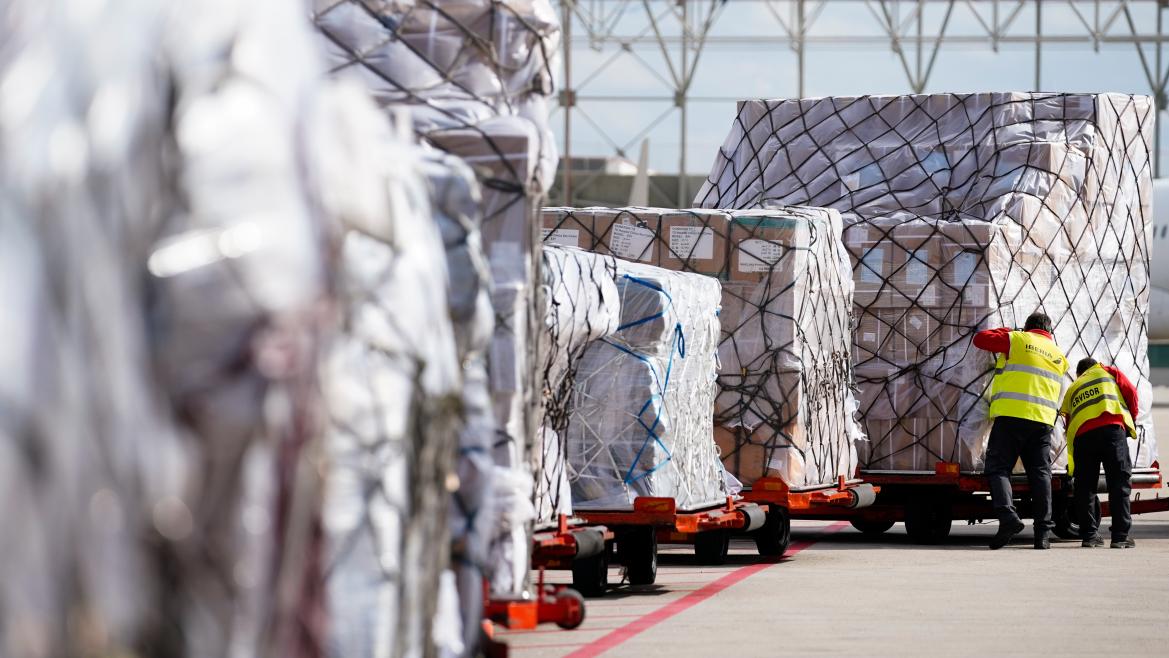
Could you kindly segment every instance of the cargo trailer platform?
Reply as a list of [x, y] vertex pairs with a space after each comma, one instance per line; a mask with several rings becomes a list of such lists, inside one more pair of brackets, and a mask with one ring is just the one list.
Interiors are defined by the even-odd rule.
[[[974, 523], [995, 518], [989, 494], [989, 480], [983, 472], [962, 471], [958, 463], [938, 462], [933, 473], [913, 471], [861, 471], [865, 481], [879, 487], [881, 492], [873, 505], [861, 509], [821, 507], [805, 514], [801, 518], [848, 521], [857, 529], [869, 535], [881, 535], [899, 521], [905, 523], [907, 533], [912, 540], [926, 544], [938, 543], [947, 537], [955, 519]], [[1052, 473], [1052, 514], [1055, 536], [1067, 539], [1078, 539], [1078, 529], [1072, 517], [1071, 500], [1071, 477], [1064, 473]], [[1139, 490], [1161, 488], [1162, 480], [1159, 464], [1154, 463], [1152, 467], [1132, 470], [1133, 515], [1169, 510], [1169, 498], [1139, 499]], [[1011, 480], [1018, 513], [1023, 518], [1030, 517], [1029, 486], [1025, 475], [1013, 474]], [[1104, 478], [1100, 477], [1098, 491], [1106, 492]]]

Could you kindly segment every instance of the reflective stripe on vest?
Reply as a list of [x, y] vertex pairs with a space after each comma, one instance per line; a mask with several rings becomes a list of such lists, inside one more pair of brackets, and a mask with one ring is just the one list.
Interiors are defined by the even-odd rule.
[[1067, 370], [1066, 358], [1052, 340], [1036, 333], [1012, 331], [1010, 335], [1010, 351], [1007, 357], [999, 356], [990, 394], [990, 418], [1004, 416], [1021, 418], [1053, 425], [1058, 414], [1064, 375]]
[[1070, 440], [1077, 436], [1081, 427], [1086, 423], [1108, 413], [1121, 417], [1127, 430], [1132, 437], [1136, 435], [1135, 425], [1118, 385], [1110, 374], [1098, 365], [1094, 365], [1073, 383], [1065, 398], [1064, 410], [1068, 417], [1067, 435]]

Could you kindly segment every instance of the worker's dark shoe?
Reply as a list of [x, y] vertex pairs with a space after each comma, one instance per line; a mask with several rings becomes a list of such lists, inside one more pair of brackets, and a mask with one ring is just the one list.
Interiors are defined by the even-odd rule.
[[1104, 541], [1101, 537], [1097, 536], [1092, 537], [1087, 539], [1082, 540], [1081, 546], [1087, 548], [1096, 548], [1100, 547], [1104, 545]]
[[992, 550], [1000, 549], [1008, 544], [1012, 538], [1023, 530], [1025, 526], [1022, 521], [1016, 518], [1015, 519], [1000, 521], [997, 533], [990, 541], [989, 546]]
[[1135, 548], [1135, 542], [1131, 539], [1124, 539], [1120, 540], [1113, 540], [1110, 545], [1110, 548], [1117, 549]]
[[1046, 536], [1039, 536], [1034, 539], [1034, 549], [1045, 550], [1050, 549], [1050, 539]]

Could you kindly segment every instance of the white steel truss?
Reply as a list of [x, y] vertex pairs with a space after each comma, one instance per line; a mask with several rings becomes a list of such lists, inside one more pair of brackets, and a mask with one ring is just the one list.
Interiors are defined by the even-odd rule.
[[[690, 93], [697, 74], [703, 73], [703, 55], [712, 50], [731, 50], [748, 56], [765, 48], [781, 48], [794, 54], [795, 95], [804, 96], [807, 61], [818, 52], [853, 47], [891, 51], [910, 92], [924, 92], [942, 51], [955, 48], [985, 49], [997, 54], [1006, 48], [1033, 50], [1034, 89], [1041, 90], [1044, 46], [1100, 53], [1103, 48], [1130, 48], [1160, 112], [1165, 109], [1169, 70], [1161, 52], [1167, 37], [1163, 29], [1163, 15], [1169, 0], [560, 0], [564, 33], [563, 79], [560, 103], [563, 125], [562, 156], [573, 157], [573, 126], [582, 121], [602, 136], [614, 155], [625, 156], [645, 135], [676, 116], [680, 143], [678, 173], [687, 174], [688, 106], [694, 102], [732, 102], [738, 99], [735, 79], [727, 76], [727, 96], [701, 97]], [[608, 103], [635, 103], [665, 101], [665, 108], [629, 139], [614, 138], [605, 122], [594, 119], [589, 108]], [[655, 88], [633, 92], [595, 89], [606, 77], [620, 76], [628, 65], [659, 83]], [[571, 167], [565, 166], [559, 200], [571, 206], [574, 199]], [[601, 59], [582, 76], [573, 68], [574, 58], [587, 51]], [[849, 34], [823, 17], [833, 12], [847, 11], [851, 19]], [[681, 174], [677, 194], [678, 207], [688, 207], [692, 192]], [[764, 20], [740, 20], [749, 4], [752, 19], [764, 16]], [[1155, 142], [1161, 144], [1159, 122]]]

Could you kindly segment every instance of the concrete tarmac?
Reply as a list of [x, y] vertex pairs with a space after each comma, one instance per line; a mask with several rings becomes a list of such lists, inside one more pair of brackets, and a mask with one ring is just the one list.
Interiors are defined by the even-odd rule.
[[[689, 547], [662, 547], [657, 584], [638, 592], [623, 584], [603, 598], [588, 601], [586, 622], [572, 632], [546, 626], [536, 631], [502, 633], [514, 657], [531, 658], [570, 656], [716, 656], [737, 658], [787, 656], [1169, 656], [1169, 513], [1134, 516], [1135, 550], [1081, 549], [1079, 542], [1056, 542], [1049, 551], [1032, 550], [1029, 528], [1004, 550], [990, 551], [987, 546], [996, 524], [954, 525], [949, 541], [939, 546], [919, 546], [908, 541], [901, 524], [875, 540], [842, 523], [795, 522], [792, 548], [779, 563], [761, 563], [750, 540], [734, 541], [728, 564], [717, 567], [696, 566]], [[1157, 388], [1153, 420], [1160, 436], [1169, 438], [1169, 388]], [[549, 572], [550, 580], [568, 582], [567, 572]], [[620, 569], [612, 568], [610, 582], [620, 582]], [[1100, 533], [1107, 538], [1107, 518]]]

